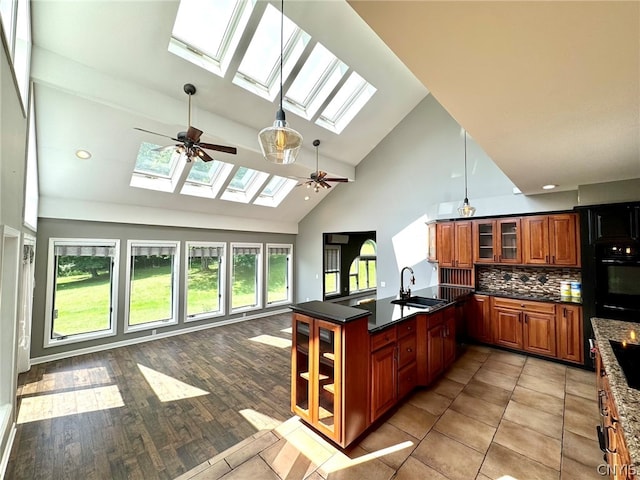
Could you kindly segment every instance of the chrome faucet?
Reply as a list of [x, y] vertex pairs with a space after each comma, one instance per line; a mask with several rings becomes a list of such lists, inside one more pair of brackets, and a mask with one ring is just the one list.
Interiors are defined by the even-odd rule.
[[410, 287], [405, 290], [403, 281], [404, 275], [405, 270], [410, 270], [411, 276], [409, 280], [410, 284], [415, 284], [414, 270], [407, 266], [402, 268], [400, 276], [400, 290], [399, 294], [401, 299], [409, 298], [411, 295], [411, 291]]

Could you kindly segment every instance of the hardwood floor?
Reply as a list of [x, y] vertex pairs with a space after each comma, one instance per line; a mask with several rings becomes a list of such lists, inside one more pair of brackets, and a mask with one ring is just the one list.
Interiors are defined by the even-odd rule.
[[290, 314], [282, 314], [120, 348], [33, 366], [30, 371], [19, 376], [18, 387], [19, 423], [6, 474], [7, 479], [87, 480], [102, 479], [173, 479], [264, 428], [271, 428], [290, 417]]

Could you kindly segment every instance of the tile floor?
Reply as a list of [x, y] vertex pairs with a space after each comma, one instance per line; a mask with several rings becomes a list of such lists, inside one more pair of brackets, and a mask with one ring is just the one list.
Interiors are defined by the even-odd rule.
[[347, 452], [337, 449], [293, 417], [273, 430], [262, 431], [179, 477], [180, 480], [246, 479], [377, 480], [410, 480], [421, 479], [444, 480], [547, 480], [602, 479], [597, 470], [603, 459], [595, 437], [595, 427], [598, 422], [594, 373], [538, 359], [479, 346], [470, 346], [436, 385], [416, 391], [378, 427]]

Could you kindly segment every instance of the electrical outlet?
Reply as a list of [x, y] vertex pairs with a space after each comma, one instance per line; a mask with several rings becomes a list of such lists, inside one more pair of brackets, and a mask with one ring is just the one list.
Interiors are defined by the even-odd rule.
[[153, 336], [157, 334], [157, 330], [155, 329], [154, 328], [151, 332], [152, 337]]
[[386, 287], [386, 283], [385, 281], [381, 281], [380, 284], [381, 287]]

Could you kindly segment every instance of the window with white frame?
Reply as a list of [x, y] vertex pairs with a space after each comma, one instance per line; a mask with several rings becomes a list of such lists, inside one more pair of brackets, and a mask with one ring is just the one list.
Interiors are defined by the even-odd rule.
[[192, 321], [224, 314], [224, 303], [223, 299], [225, 271], [224, 265], [225, 243], [197, 242], [186, 242], [186, 258], [187, 262], [186, 275], [186, 287], [185, 291], [186, 299], [186, 309], [187, 321]]
[[289, 244], [267, 244], [267, 305], [290, 302], [292, 301], [291, 283], [292, 277], [292, 250], [293, 246]]
[[75, 239], [51, 238], [49, 242], [47, 293], [47, 307], [45, 347], [65, 343], [112, 335], [116, 334], [117, 290], [118, 279], [117, 270], [119, 254], [119, 241], [100, 239]]
[[334, 295], [340, 293], [340, 246], [334, 245], [326, 245], [324, 251], [324, 289], [325, 295]]
[[244, 243], [231, 243], [231, 276], [232, 280], [231, 297], [231, 312], [261, 308], [262, 275], [262, 244]]
[[127, 270], [127, 306], [125, 331], [137, 330], [177, 323], [179, 252], [179, 242], [171, 241], [145, 241], [129, 240], [127, 246], [128, 255]]
[[349, 276], [349, 292], [354, 293], [374, 289], [376, 288], [376, 245], [374, 241], [370, 239], [364, 242], [361, 248], [359, 256], [354, 259], [350, 267]]

